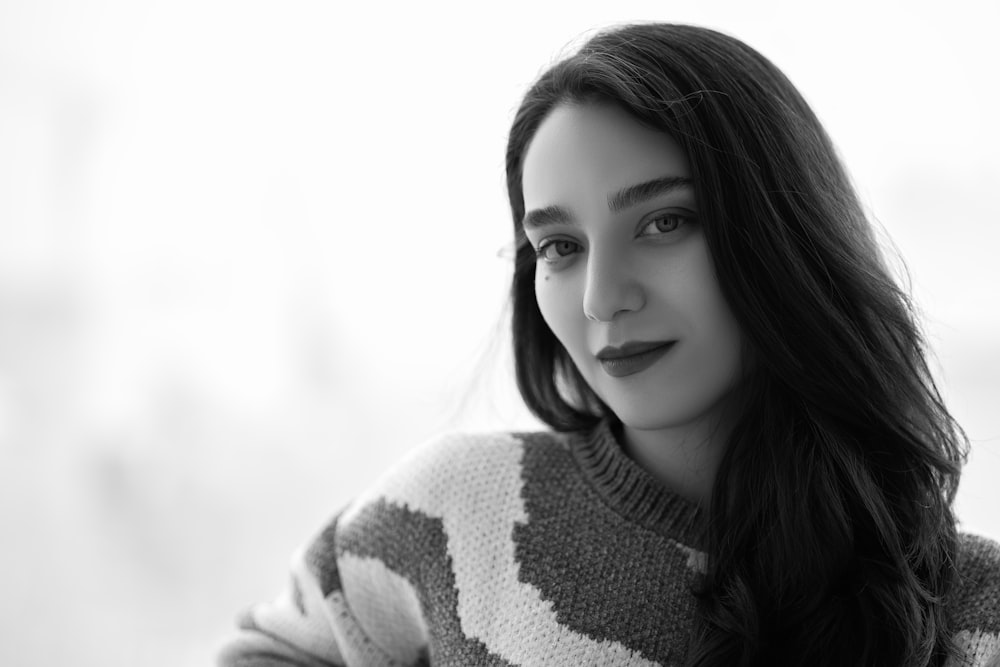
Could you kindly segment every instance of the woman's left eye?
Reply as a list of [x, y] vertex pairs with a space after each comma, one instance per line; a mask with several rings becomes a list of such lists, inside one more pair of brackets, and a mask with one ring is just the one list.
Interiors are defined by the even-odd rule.
[[682, 215], [677, 213], [665, 213], [657, 215], [646, 223], [642, 228], [640, 232], [640, 236], [657, 236], [672, 233], [685, 224], [689, 222], [689, 216]]

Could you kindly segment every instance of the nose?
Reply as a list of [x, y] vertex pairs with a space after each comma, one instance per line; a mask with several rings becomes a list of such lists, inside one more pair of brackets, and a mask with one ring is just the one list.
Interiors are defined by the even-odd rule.
[[622, 313], [639, 310], [644, 306], [645, 300], [644, 292], [641, 285], [632, 272], [630, 262], [619, 254], [594, 250], [588, 258], [583, 305], [583, 310], [587, 319], [597, 322], [609, 322]]

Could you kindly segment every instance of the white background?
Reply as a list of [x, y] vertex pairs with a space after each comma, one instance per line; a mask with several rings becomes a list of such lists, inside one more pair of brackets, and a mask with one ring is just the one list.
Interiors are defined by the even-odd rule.
[[1000, 537], [1000, 369], [998, 149], [997, 22], [989, 2], [893, 3], [712, 2], [434, 3], [6, 0], [0, 3], [0, 538], [0, 665], [204, 665], [242, 607], [278, 592], [292, 549], [400, 454], [440, 429], [481, 429], [531, 425], [512, 390], [501, 315], [510, 271], [498, 253], [511, 239], [503, 171], [506, 132], [521, 95], [541, 70], [595, 27], [630, 20], [675, 20], [722, 29], [752, 44], [786, 71], [826, 123], [874, 216], [908, 266], [946, 399], [974, 443], [957, 507], [965, 529]]

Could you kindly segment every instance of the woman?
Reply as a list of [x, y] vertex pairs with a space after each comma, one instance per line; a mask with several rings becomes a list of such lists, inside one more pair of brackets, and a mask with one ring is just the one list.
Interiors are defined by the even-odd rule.
[[220, 664], [263, 664], [608, 665], [984, 665], [1000, 652], [1000, 545], [957, 531], [952, 504], [968, 445], [944, 406], [926, 366], [923, 343], [908, 301], [887, 272], [849, 180], [815, 115], [781, 72], [747, 45], [714, 31], [683, 25], [632, 25], [603, 32], [542, 75], [527, 94], [512, 125], [507, 152], [507, 178], [517, 249], [513, 287], [513, 339], [519, 388], [529, 408], [551, 428], [551, 432], [442, 437], [420, 448], [337, 516], [296, 560], [291, 588], [283, 600], [247, 613], [239, 636], [221, 654]]

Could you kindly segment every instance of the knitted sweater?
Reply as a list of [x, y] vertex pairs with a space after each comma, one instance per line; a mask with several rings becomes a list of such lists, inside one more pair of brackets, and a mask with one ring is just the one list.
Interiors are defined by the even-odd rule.
[[[219, 666], [310, 665], [587, 666], [630, 667], [683, 664], [696, 604], [689, 588], [706, 561], [696, 539], [701, 509], [667, 490], [624, 454], [606, 424], [589, 434], [532, 433], [440, 437], [415, 450], [340, 513], [295, 558], [289, 587], [274, 603], [254, 607], [240, 619], [240, 631], [219, 652]], [[1000, 544], [963, 533], [957, 560], [961, 580], [948, 605], [957, 630], [954, 640], [967, 660], [949, 665], [987, 665], [1000, 651]]]

